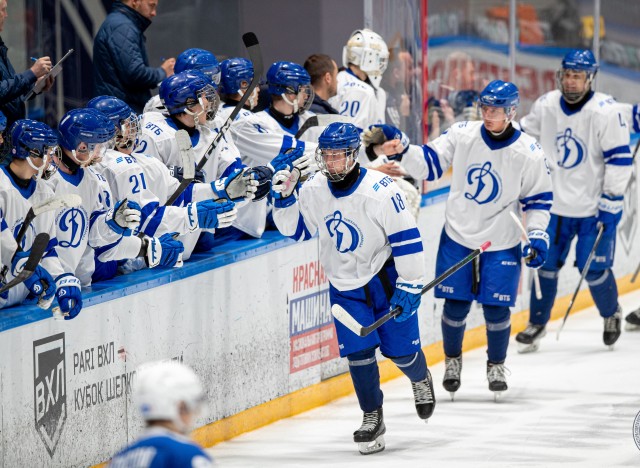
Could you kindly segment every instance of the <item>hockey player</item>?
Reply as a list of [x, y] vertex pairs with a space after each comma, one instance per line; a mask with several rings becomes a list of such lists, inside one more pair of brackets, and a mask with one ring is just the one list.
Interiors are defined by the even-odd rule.
[[565, 55], [557, 75], [558, 89], [542, 96], [534, 104], [530, 113], [520, 121], [523, 130], [539, 139], [547, 155], [552, 158], [551, 167], [553, 180], [554, 202], [548, 232], [551, 246], [547, 260], [540, 270], [542, 300], [531, 295], [529, 326], [515, 337], [524, 352], [537, 350], [549, 319], [557, 291], [559, 271], [564, 264], [573, 238], [577, 236], [576, 255], [578, 269], [582, 271], [594, 244], [600, 225], [604, 225], [604, 232], [586, 276], [592, 297], [604, 321], [603, 342], [611, 347], [621, 335], [621, 309], [618, 303], [617, 285], [612, 270], [616, 238], [616, 227], [622, 215], [624, 191], [631, 173], [631, 164], [629, 127], [612, 97], [590, 89], [599, 67], [592, 52], [588, 50], [574, 50]]
[[395, 307], [401, 307], [402, 313], [393, 321], [389, 321], [367, 337], [358, 337], [340, 323], [335, 321], [341, 357], [346, 357], [360, 406], [364, 414], [362, 426], [353, 434], [362, 455], [384, 450], [383, 396], [380, 386], [375, 350], [379, 346], [381, 353], [391, 359], [411, 381], [417, 413], [421, 419], [427, 419], [432, 415], [435, 405], [432, 381], [420, 343], [417, 314], [424, 280], [424, 265], [423, 246], [414, 218], [406, 208], [406, 200], [394, 182], [386, 175], [360, 167], [356, 160], [361, 140], [356, 126], [346, 123], [332, 123], [321, 133], [316, 159], [321, 172], [316, 173], [301, 186], [297, 195], [300, 172], [291, 166], [274, 162], [276, 173], [273, 178], [274, 220], [280, 232], [297, 240], [307, 240], [318, 232], [320, 245], [320, 259], [330, 281], [330, 303], [343, 306], [358, 322], [369, 325]]
[[509, 211], [526, 212], [529, 243], [521, 253], [530, 268], [539, 268], [546, 257], [548, 246], [547, 226], [552, 199], [551, 180], [542, 149], [535, 139], [514, 128], [512, 123], [519, 101], [518, 88], [511, 83], [495, 79], [480, 93], [479, 104], [482, 122], [457, 122], [447, 132], [430, 143], [421, 147], [411, 145], [400, 163], [417, 180], [425, 179], [431, 181], [438, 179], [451, 167], [453, 174], [436, 263], [436, 275], [440, 274], [487, 240], [492, 242], [491, 248], [476, 262], [463, 268], [437, 286], [434, 297], [445, 299], [441, 324], [442, 328], [446, 371], [442, 385], [453, 395], [459, 389], [462, 363], [462, 345], [466, 321], [473, 299], [482, 304], [486, 324], [488, 347], [487, 376], [490, 390], [498, 394], [508, 389], [504, 363], [506, 358], [511, 326], [509, 308], [515, 305], [520, 275], [520, 232], [511, 219]]
[[191, 234], [185, 243], [184, 260], [188, 259], [201, 229], [211, 229], [229, 226], [236, 216], [235, 204], [229, 201], [217, 202], [213, 200], [215, 195], [212, 184], [191, 184], [173, 206], [165, 207], [166, 202], [179, 186], [179, 181], [159, 159], [139, 153], [132, 155], [135, 143], [139, 135], [138, 117], [124, 101], [111, 96], [99, 96], [88, 102], [88, 107], [98, 110], [110, 119], [116, 129], [116, 137], [115, 150], [107, 150], [105, 156], [95, 168], [108, 180], [113, 197], [137, 202], [141, 208], [142, 215], [140, 232], [152, 236], [175, 232], [182, 235]]
[[204, 468], [213, 467], [213, 462], [203, 449], [188, 437], [203, 404], [205, 400], [205, 393], [199, 378], [189, 367], [173, 361], [148, 364], [137, 370], [133, 396], [133, 400], [146, 424], [146, 428], [142, 435], [112, 458], [109, 468], [170, 468], [177, 467]]

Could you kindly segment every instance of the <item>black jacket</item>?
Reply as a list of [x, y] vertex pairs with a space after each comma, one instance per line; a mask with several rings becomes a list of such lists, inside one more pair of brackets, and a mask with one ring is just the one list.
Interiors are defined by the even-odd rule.
[[339, 112], [330, 105], [329, 102], [324, 100], [318, 96], [314, 94], [314, 99], [312, 104], [309, 110], [317, 114], [339, 114]]
[[22, 97], [32, 88], [36, 81], [36, 77], [33, 72], [29, 69], [19, 74], [16, 73], [8, 57], [7, 53], [8, 49], [0, 37], [0, 109], [7, 118], [7, 130], [17, 120], [25, 118], [26, 114], [26, 107]]

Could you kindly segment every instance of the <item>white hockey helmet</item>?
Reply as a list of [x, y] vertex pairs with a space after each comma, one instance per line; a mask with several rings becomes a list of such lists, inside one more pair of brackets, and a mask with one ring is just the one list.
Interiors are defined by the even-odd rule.
[[357, 66], [366, 73], [373, 85], [378, 88], [383, 74], [387, 67], [389, 56], [389, 51], [386, 43], [380, 35], [368, 29], [361, 29], [353, 32], [343, 50], [343, 65], [348, 68], [350, 63]]
[[146, 364], [138, 369], [133, 394], [133, 402], [139, 410], [144, 420], [149, 421], [171, 421], [182, 433], [187, 433], [191, 428], [184, 425], [180, 416], [180, 408], [183, 403], [187, 411], [195, 416], [199, 411], [205, 399], [203, 388], [199, 378], [189, 367], [174, 361]]

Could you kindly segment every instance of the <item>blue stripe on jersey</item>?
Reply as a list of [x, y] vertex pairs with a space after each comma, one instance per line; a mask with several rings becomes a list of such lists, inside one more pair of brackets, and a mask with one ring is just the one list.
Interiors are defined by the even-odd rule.
[[426, 180], [429, 181], [434, 181], [438, 179], [442, 176], [443, 172], [441, 167], [437, 153], [433, 149], [427, 145], [422, 145], [425, 160], [427, 164], [429, 171]]
[[94, 211], [90, 216], [90, 222], [89, 229], [91, 229], [96, 220], [102, 215], [106, 213], [106, 211], [102, 210], [100, 211]]
[[287, 135], [283, 136], [281, 147], [280, 146], [279, 152], [280, 154], [289, 149], [293, 147], [293, 138], [290, 136]]
[[154, 236], [161, 222], [165, 212], [165, 207], [163, 206], [157, 210], [145, 228], [144, 232], [149, 236]]
[[419, 241], [414, 243], [406, 244], [396, 247], [392, 246], [392, 254], [394, 257], [398, 257], [411, 254], [418, 253], [423, 251], [423, 245], [421, 241]]
[[303, 153], [305, 150], [305, 143], [304, 141], [296, 140], [296, 149], [298, 149], [302, 151]]
[[235, 158], [235, 159], [225, 170], [220, 176], [220, 178], [227, 177], [232, 172], [237, 169], [242, 169], [246, 167], [248, 167], [242, 163], [240, 158]]
[[613, 157], [611, 158], [604, 163], [608, 165], [621, 166], [631, 166], [633, 163], [633, 158], [631, 157]]
[[409, 240], [416, 239], [420, 239], [420, 231], [416, 228], [411, 228], [406, 230], [405, 230], [389, 235], [388, 239], [391, 244], [403, 242]]
[[605, 160], [605, 161], [613, 156], [617, 154], [629, 154], [631, 153], [630, 148], [628, 145], [622, 145], [624, 146], [619, 146], [606, 151], [603, 151], [603, 156]]
[[640, 132], [640, 110], [637, 103], [633, 105], [632, 114], [632, 125], [633, 129], [636, 133]]
[[[185, 206], [193, 201], [193, 193], [194, 183], [191, 183], [180, 196], [180, 197], [177, 199], [182, 201], [184, 205]], [[176, 206], [180, 206], [180, 204], [176, 204], [177, 202], [173, 204]]]
[[549, 211], [552, 206], [551, 202], [547, 204], [543, 203], [531, 203], [524, 206], [523, 209], [524, 212], [531, 210], [544, 210]]
[[624, 199], [624, 196], [614, 196], [606, 194], [603, 194], [602, 197], [608, 200], [615, 201], [620, 201]]
[[104, 253], [110, 250], [116, 246], [120, 243], [123, 237], [120, 237], [116, 242], [103, 246], [94, 249], [94, 257], [100, 260], [100, 256]]
[[522, 198], [518, 201], [523, 204], [527, 204], [536, 201], [552, 201], [553, 199], [553, 193], [551, 192], [541, 192], [543, 193], [536, 194], [528, 197]]
[[7, 226], [6, 222], [4, 218], [3, 217], [0, 221], [0, 231], [4, 231], [4, 230], [8, 229], [8, 224]]
[[159, 204], [160, 203], [153, 201], [155, 202], [151, 202], [144, 206], [141, 210], [141, 216], [140, 225], [143, 225], [148, 217], [158, 208]]
[[302, 214], [299, 214], [298, 223], [296, 229], [296, 231], [293, 236], [288, 236], [297, 241], [310, 239], [312, 237], [304, 222], [304, 218], [303, 218]]

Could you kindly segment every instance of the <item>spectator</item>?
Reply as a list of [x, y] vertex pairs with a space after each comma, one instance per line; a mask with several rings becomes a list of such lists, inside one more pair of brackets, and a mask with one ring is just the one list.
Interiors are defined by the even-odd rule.
[[112, 95], [121, 99], [130, 105], [136, 113], [142, 113], [145, 104], [151, 97], [150, 90], [156, 87], [165, 78], [172, 75], [175, 62], [175, 58], [166, 59], [159, 68], [150, 67], [145, 46], [144, 31], [148, 28], [156, 14], [157, 0], [116, 0], [111, 11], [100, 28], [95, 38], [93, 52], [94, 74], [94, 95]]
[[[38, 80], [42, 79], [51, 70], [52, 64], [49, 56], [38, 58], [31, 68], [19, 74], [16, 73], [8, 57], [8, 49], [0, 36], [0, 109], [7, 118], [6, 128], [10, 128], [13, 123], [17, 120], [25, 118], [26, 114], [26, 108], [23, 98], [33, 87]], [[7, 0], [0, 0], [0, 32], [2, 32], [6, 20], [8, 16], [7, 11]], [[54, 79], [50, 78], [45, 85], [44, 91], [48, 91], [52, 86]]]
[[328, 99], [337, 95], [337, 78], [338, 68], [336, 62], [327, 55], [323, 54], [313, 54], [306, 59], [304, 67], [311, 77], [311, 84], [315, 94], [310, 110], [317, 114], [338, 114], [338, 111], [329, 104]]

